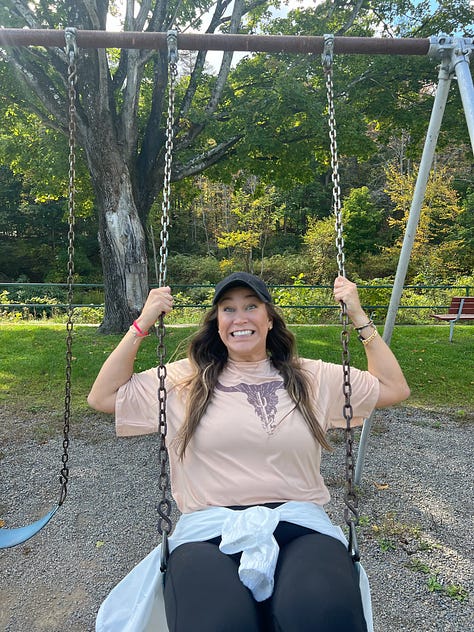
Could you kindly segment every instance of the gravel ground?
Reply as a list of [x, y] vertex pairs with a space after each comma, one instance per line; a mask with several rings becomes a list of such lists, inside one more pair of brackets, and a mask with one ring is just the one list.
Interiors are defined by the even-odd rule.
[[[461, 421], [454, 417], [401, 407], [377, 412], [371, 436], [361, 492], [361, 555], [371, 582], [376, 632], [474, 632], [473, 511], [474, 458], [472, 437], [473, 419]], [[7, 632], [92, 632], [98, 607], [111, 588], [156, 545], [157, 444], [156, 437], [115, 439], [109, 417], [92, 415], [73, 423], [71, 447], [71, 478], [67, 500], [44, 531], [23, 545], [0, 552], [0, 630]], [[11, 527], [32, 521], [53, 506], [58, 494], [57, 476], [62, 448], [59, 439], [46, 439], [50, 419], [13, 420], [0, 411], [0, 490], [0, 517]], [[335, 522], [342, 523], [343, 509], [341, 498], [344, 467], [343, 446], [339, 435], [334, 438], [336, 452], [325, 456], [323, 470], [334, 499], [327, 509]]]

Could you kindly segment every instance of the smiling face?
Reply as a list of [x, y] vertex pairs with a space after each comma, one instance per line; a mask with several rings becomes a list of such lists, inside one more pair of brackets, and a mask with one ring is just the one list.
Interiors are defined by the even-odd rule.
[[229, 358], [238, 361], [258, 361], [267, 358], [266, 345], [266, 338], [269, 330], [272, 326], [272, 322], [268, 315], [266, 304], [247, 286], [230, 288], [218, 302], [218, 324], [219, 336], [227, 349]]

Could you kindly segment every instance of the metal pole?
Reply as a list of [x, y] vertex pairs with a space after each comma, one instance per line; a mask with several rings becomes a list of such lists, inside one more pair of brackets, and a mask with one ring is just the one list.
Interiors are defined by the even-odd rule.
[[452, 73], [452, 68], [450, 64], [441, 63], [438, 79], [439, 80], [420, 165], [406, 228], [402, 247], [398, 263], [393, 289], [385, 323], [383, 336], [385, 341], [390, 344], [392, 334], [401, 297], [419, 220], [421, 209], [434, 156], [442, 120], [450, 88]]
[[469, 66], [469, 56], [470, 50], [463, 39], [456, 39], [453, 54], [453, 60], [454, 70], [457, 78], [467, 124], [470, 137], [472, 149], [474, 153], [474, 91], [473, 82]]
[[[178, 50], [226, 50], [256, 52], [283, 52], [309, 54], [322, 54], [324, 47], [324, 36], [250, 35], [240, 34], [178, 33]], [[334, 37], [334, 50], [335, 54], [357, 53], [362, 54], [428, 55], [431, 41], [427, 38], [391, 38], [345, 37]], [[167, 32], [149, 32], [82, 30], [77, 29], [77, 44], [79, 48], [118, 48], [167, 50]], [[53, 29], [0, 29], [0, 46], [63, 46], [65, 31]]]
[[[439, 80], [430, 120], [411, 206], [398, 265], [390, 302], [384, 326], [383, 338], [389, 345], [390, 343], [406, 276], [427, 184], [435, 151], [440, 128], [449, 92], [453, 68], [449, 60], [443, 59], [440, 68], [438, 78]], [[359, 486], [366, 455], [368, 437], [371, 429], [374, 413], [365, 420], [362, 430], [357, 459], [355, 474], [355, 483]]]

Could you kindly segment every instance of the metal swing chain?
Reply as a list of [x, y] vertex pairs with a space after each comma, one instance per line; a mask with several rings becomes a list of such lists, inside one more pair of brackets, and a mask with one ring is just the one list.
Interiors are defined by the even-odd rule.
[[69, 475], [68, 459], [69, 437], [71, 411], [71, 384], [72, 362], [73, 320], [73, 306], [74, 260], [75, 193], [75, 158], [76, 136], [76, 87], [77, 73], [76, 58], [77, 54], [76, 35], [76, 30], [68, 27], [65, 31], [68, 71], [69, 131], [69, 171], [68, 194], [68, 254], [67, 277], [67, 303], [68, 307], [66, 329], [66, 370], [64, 412], [62, 467], [60, 473], [61, 492], [59, 502], [60, 506], [66, 498]]
[[168, 53], [168, 61], [169, 83], [168, 103], [166, 135], [164, 176], [162, 202], [161, 229], [160, 237], [161, 243], [159, 251], [160, 256], [159, 269], [159, 285], [162, 286], [166, 283], [167, 271], [168, 239], [168, 232], [171, 190], [171, 178], [174, 140], [174, 109], [176, 82], [178, 72], [177, 63], [178, 59], [177, 44], [177, 31], [170, 31], [167, 33]]
[[[349, 551], [354, 561], [358, 561], [360, 557], [357, 543], [356, 528], [359, 520], [358, 505], [358, 497], [354, 481], [355, 473], [354, 438], [354, 431], [351, 425], [353, 414], [351, 402], [352, 387], [350, 378], [349, 321], [346, 304], [342, 300], [340, 315], [342, 326], [341, 336], [343, 377], [343, 391], [345, 398], [343, 410], [343, 415], [346, 422], [345, 435], [345, 470], [346, 486], [344, 500], [346, 507], [344, 511], [344, 517], [349, 530]], [[335, 222], [338, 275], [345, 277], [345, 260], [339, 172], [333, 82], [333, 57], [334, 35], [324, 35], [324, 51], [322, 57], [323, 66], [326, 77], [326, 84], [331, 160], [332, 180], [333, 188], [332, 192], [333, 210]]]
[[[158, 530], [162, 537], [162, 551], [160, 569], [163, 573], [166, 569], [169, 551], [168, 546], [168, 537], [172, 529], [170, 491], [169, 462], [168, 453], [166, 445], [167, 425], [166, 408], [167, 393], [165, 384], [167, 372], [165, 361], [166, 354], [165, 337], [166, 332], [162, 313], [159, 320], [157, 331], [158, 340], [157, 353], [159, 364], [157, 369], [159, 384], [158, 392], [159, 412], [159, 427], [160, 437], [159, 450], [160, 470], [158, 486], [161, 492], [161, 496], [158, 506]], [[160, 239], [159, 286], [163, 287], [166, 283], [168, 246], [168, 232], [170, 208], [171, 177], [174, 137], [174, 114], [175, 86], [178, 73], [177, 64], [178, 57], [177, 46], [177, 31], [169, 31], [167, 35], [169, 86], [165, 154], [164, 175]]]

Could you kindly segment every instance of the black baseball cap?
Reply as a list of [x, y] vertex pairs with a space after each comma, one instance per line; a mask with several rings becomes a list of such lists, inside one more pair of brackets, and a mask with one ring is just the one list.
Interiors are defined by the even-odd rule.
[[267, 287], [263, 280], [256, 276], [245, 272], [234, 272], [226, 277], [217, 284], [215, 288], [215, 293], [213, 299], [213, 305], [215, 305], [226, 291], [234, 287], [247, 286], [252, 289], [262, 302], [270, 303], [272, 301], [271, 296]]

